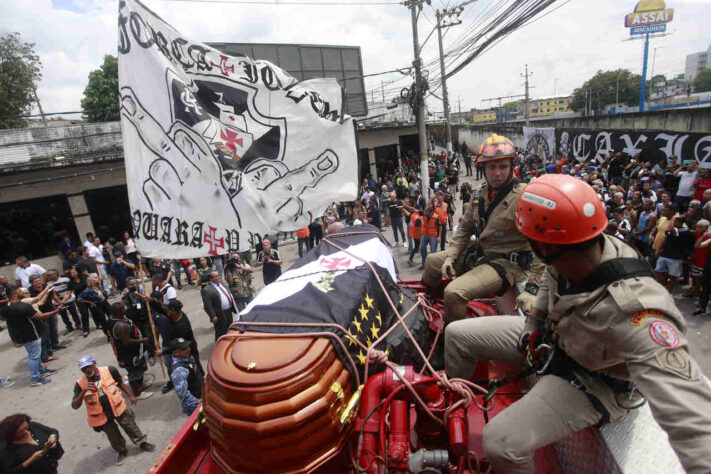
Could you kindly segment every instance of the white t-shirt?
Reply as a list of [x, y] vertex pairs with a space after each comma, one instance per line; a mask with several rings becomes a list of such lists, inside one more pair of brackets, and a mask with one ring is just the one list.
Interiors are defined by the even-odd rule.
[[679, 174], [680, 180], [677, 193], [678, 196], [686, 197], [690, 197], [693, 193], [693, 185], [695, 181], [698, 177], [698, 170], [691, 173], [687, 171], [681, 171]]
[[103, 254], [102, 249], [95, 247], [97, 246], [93, 246], [89, 248], [88, 252], [89, 256], [95, 260], [96, 261], [97, 260], [104, 261], [104, 257]]
[[175, 289], [175, 288], [168, 284], [159, 290], [163, 293], [163, 296], [164, 304], [168, 304], [172, 299], [176, 299], [177, 297], [177, 293]]
[[31, 263], [27, 268], [16, 267], [15, 274], [15, 279], [21, 281], [21, 286], [28, 289], [30, 285], [29, 280], [30, 276], [37, 274], [41, 275], [45, 273], [45, 269], [39, 265]]

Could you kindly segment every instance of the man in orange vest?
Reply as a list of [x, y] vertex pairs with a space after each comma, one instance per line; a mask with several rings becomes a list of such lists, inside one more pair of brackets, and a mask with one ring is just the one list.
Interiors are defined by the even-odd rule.
[[128, 396], [132, 404], [136, 405], [136, 399], [123, 382], [121, 375], [115, 367], [111, 366], [98, 367], [92, 356], [85, 356], [79, 359], [78, 365], [84, 376], [76, 381], [71, 407], [77, 410], [84, 402], [87, 408], [88, 425], [98, 432], [104, 432], [108, 438], [113, 449], [118, 452], [117, 465], [122, 465], [125, 461], [127, 450], [126, 442], [119, 430], [117, 424], [121, 426], [133, 443], [138, 445], [142, 451], [151, 452], [155, 451], [155, 445], [146, 441], [146, 437], [137, 425], [133, 411], [126, 405], [122, 392]]

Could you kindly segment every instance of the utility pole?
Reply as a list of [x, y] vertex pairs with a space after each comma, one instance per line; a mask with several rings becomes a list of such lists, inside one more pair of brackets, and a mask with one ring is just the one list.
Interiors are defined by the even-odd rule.
[[37, 103], [42, 120], [45, 127], [47, 126], [46, 118], [43, 111], [35, 86], [33, 85], [32, 87], [35, 99]]
[[384, 87], [384, 83], [381, 79], [381, 90], [383, 103], [385, 104], [385, 98]]
[[428, 196], [429, 181], [427, 151], [426, 122], [425, 99], [425, 84], [422, 74], [417, 22], [418, 12], [422, 10], [422, 5], [427, 0], [407, 0], [403, 4], [411, 10], [414, 57], [413, 65], [415, 69], [415, 95], [414, 99], [416, 108], [416, 114], [418, 127], [420, 159], [420, 171], [422, 186], [422, 196]]
[[530, 100], [529, 89], [529, 77], [533, 75], [532, 71], [529, 75], [527, 63], [525, 66], [525, 75], [522, 75], [522, 77], [525, 77], [525, 100], [526, 104], [525, 117], [525, 122], [526, 126], [530, 126], [530, 105], [529, 98]]
[[[442, 82], [443, 103], [444, 111], [446, 135], [446, 147], [448, 152], [452, 152], [452, 136], [450, 116], [448, 94], [446, 79], [446, 74], [444, 60], [444, 55], [442, 37], [442, 29], [452, 26], [458, 25], [463, 22], [459, 19], [459, 14], [463, 11], [463, 7], [458, 7], [453, 9], [441, 11], [437, 9], [436, 13], [437, 25], [436, 25], [438, 36], [441, 74]], [[457, 19], [453, 21], [449, 18], [456, 15]], [[450, 20], [445, 22], [444, 20]]]

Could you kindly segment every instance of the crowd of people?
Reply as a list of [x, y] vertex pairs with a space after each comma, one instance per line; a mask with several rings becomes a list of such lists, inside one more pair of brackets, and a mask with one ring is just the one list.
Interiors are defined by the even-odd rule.
[[[160, 358], [170, 377], [162, 392], [175, 391], [183, 413], [190, 414], [199, 403], [204, 372], [192, 327], [175, 287], [198, 285], [204, 310], [214, 329], [215, 340], [226, 333], [235, 316], [254, 299], [254, 267], [261, 267], [265, 286], [280, 278], [283, 260], [279, 252], [279, 235], [266, 237], [252, 250], [209, 258], [168, 260], [142, 257], [128, 231], [119, 238], [101, 239], [89, 233], [81, 246], [67, 235], [58, 246], [62, 269], [46, 269], [21, 256], [17, 258], [14, 285], [0, 275], [0, 312], [13, 342], [27, 351], [31, 387], [39, 387], [50, 383], [57, 352], [65, 348], [59, 341], [59, 318], [63, 321], [65, 335], [80, 330], [85, 338], [92, 332], [91, 321], [113, 347], [117, 365], [99, 365], [90, 354], [81, 358], [77, 365], [83, 376], [73, 389], [72, 408], [86, 407], [89, 427], [106, 434], [112, 448], [118, 453], [117, 464], [125, 462], [127, 448], [118, 426], [144, 451], [155, 450], [140, 429], [126, 400], [133, 404], [152, 397], [153, 377], [145, 373]], [[612, 152], [600, 162], [576, 162], [559, 155], [547, 161], [517, 148], [511, 159], [510, 176], [502, 177], [500, 185], [513, 177], [528, 184], [546, 175], [569, 175], [591, 185], [610, 220], [605, 233], [626, 243], [653, 266], [658, 280], [671, 294], [677, 284], [690, 285], [683, 296], [699, 298], [697, 314], [705, 314], [711, 289], [711, 264], [707, 255], [711, 246], [711, 171], [699, 170], [694, 160], [678, 162], [676, 157], [656, 162]], [[297, 240], [299, 257], [316, 246], [325, 235], [342, 226], [370, 223], [382, 231], [391, 226], [393, 247], [406, 247], [410, 266], [419, 252], [427, 283], [428, 266], [437, 267], [433, 279], [455, 275], [454, 261], [447, 261], [447, 246], [466, 246], [468, 239], [451, 239], [457, 231], [454, 215], [458, 206], [464, 211], [479, 202], [479, 191], [460, 179], [462, 164], [467, 176], [484, 174], [473, 155], [463, 146], [460, 153], [428, 153], [429, 188], [422, 189], [418, 162], [405, 157], [400, 168], [375, 180], [369, 174], [363, 181], [356, 201], [335, 203], [309, 225], [283, 237]], [[8, 471], [53, 472], [62, 453], [57, 431], [32, 421], [29, 415], [17, 414], [0, 421], [0, 441], [5, 441], [5, 450], [14, 454], [2, 458]], [[458, 315], [457, 300], [444, 295], [447, 316]], [[489, 277], [497, 282], [507, 282], [508, 266]], [[495, 171], [486, 175], [490, 186], [497, 185]], [[0, 387], [10, 387], [15, 381], [0, 377]], [[471, 230], [465, 214], [462, 225]], [[495, 232], [492, 238], [507, 238]], [[126, 370], [125, 380], [118, 369]], [[460, 287], [468, 283], [460, 277]], [[517, 259], [514, 266], [525, 265]]]
[[648, 261], [655, 272], [658, 280], [672, 294], [679, 285], [683, 286], [682, 297], [698, 299], [695, 315], [706, 314], [711, 287], [711, 263], [708, 258], [711, 247], [711, 169], [700, 169], [695, 160], [680, 160], [675, 156], [657, 161], [647, 160], [643, 155], [631, 156], [613, 150], [599, 162], [582, 162], [572, 161], [558, 154], [555, 159], [545, 163], [536, 156], [518, 150], [514, 174], [527, 183], [545, 175], [558, 174], [573, 176], [592, 186], [605, 207], [609, 222], [606, 232], [622, 240], [635, 249]]

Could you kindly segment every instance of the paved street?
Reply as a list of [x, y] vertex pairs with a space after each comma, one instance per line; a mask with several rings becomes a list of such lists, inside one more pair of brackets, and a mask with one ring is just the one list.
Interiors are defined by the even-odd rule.
[[[165, 381], [158, 363], [148, 371], [157, 378], [150, 390], [154, 394], [150, 399], [139, 402], [135, 408], [137, 424], [148, 436], [148, 440], [156, 444], [158, 449], [155, 453], [143, 453], [133, 446], [129, 450], [129, 456], [124, 466], [117, 468], [115, 464], [116, 456], [104, 435], [93, 431], [86, 423], [86, 410], [83, 406], [75, 411], [70, 407], [73, 385], [81, 375], [76, 364], [78, 357], [87, 354], [93, 355], [100, 365], [117, 364], [110, 346], [101, 333], [95, 330], [85, 340], [78, 330], [62, 338], [68, 348], [57, 352], [58, 360], [49, 364], [51, 368], [60, 369], [52, 378], [53, 383], [39, 388], [30, 388], [25, 350], [12, 345], [6, 331], [0, 332], [0, 374], [13, 376], [17, 382], [13, 387], [0, 391], [2, 398], [2, 416], [18, 412], [25, 412], [42, 423], [58, 429], [61, 441], [66, 453], [60, 464], [60, 472], [68, 473], [125, 472], [142, 472], [149, 467], [185, 420], [174, 392], [163, 395], [160, 390]], [[711, 317], [692, 317], [693, 303], [682, 299], [677, 301], [687, 317], [689, 338], [692, 345], [692, 353], [707, 374], [711, 374]], [[203, 311], [199, 292], [196, 287], [185, 288], [177, 293], [185, 305], [185, 311], [192, 323], [203, 362], [207, 361], [214, 345], [212, 327]], [[401, 244], [393, 250], [402, 278], [413, 278], [419, 276], [417, 265], [412, 267], [407, 264], [407, 251]], [[285, 270], [297, 259], [297, 246], [292, 243], [280, 244], [280, 248]], [[262, 289], [262, 272], [257, 269], [255, 276], [256, 288]], [[386, 238], [393, 239], [390, 228], [385, 229]], [[457, 218], [461, 213], [461, 201], [457, 201]], [[420, 262], [417, 254], [415, 261]]]

